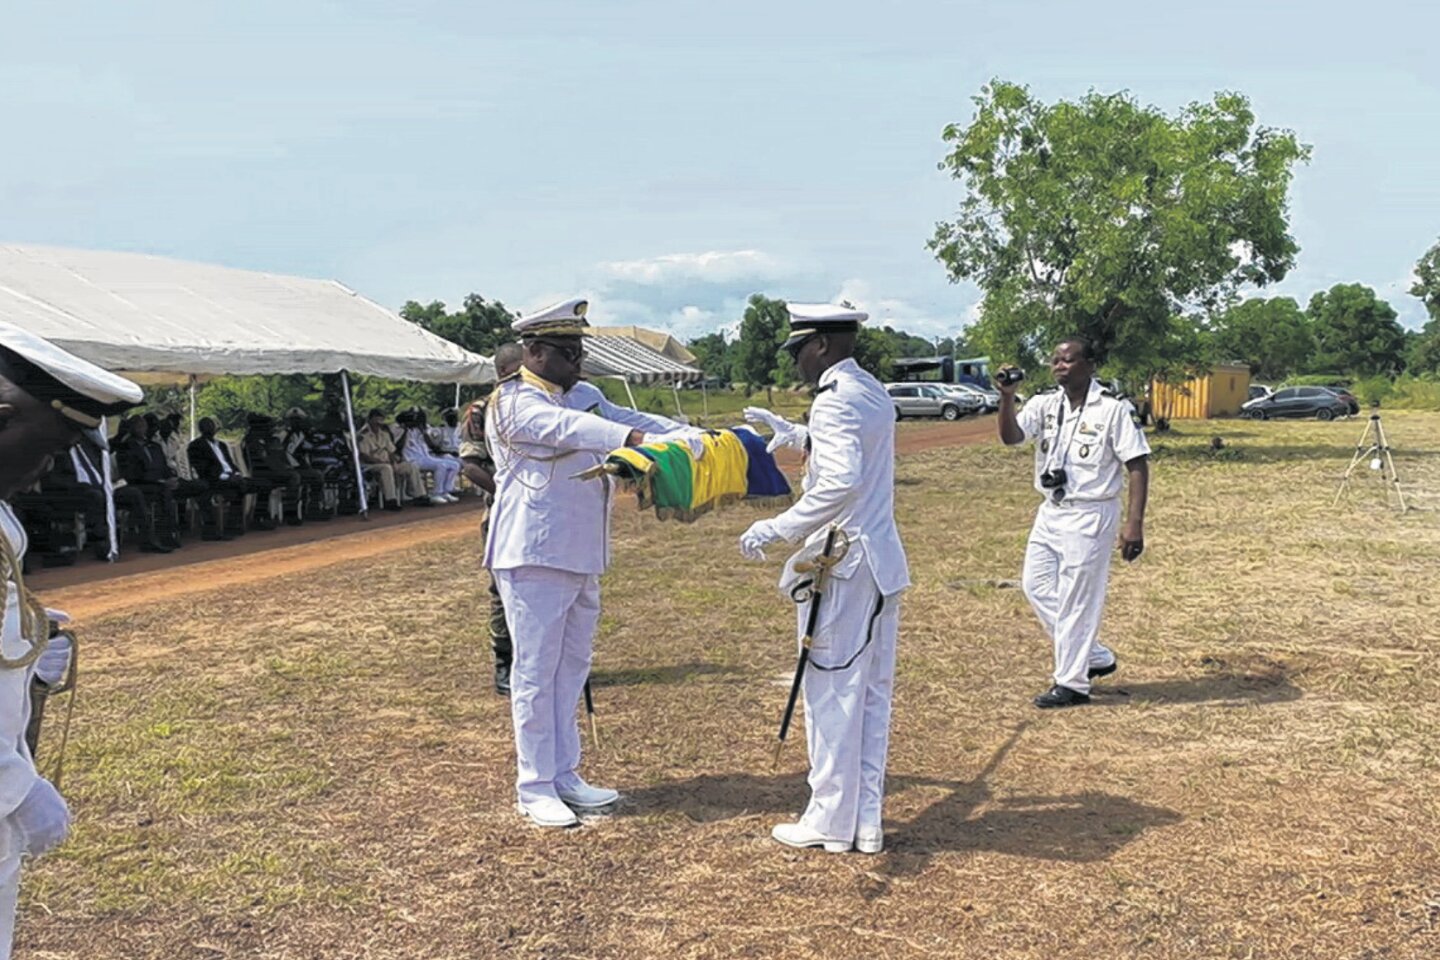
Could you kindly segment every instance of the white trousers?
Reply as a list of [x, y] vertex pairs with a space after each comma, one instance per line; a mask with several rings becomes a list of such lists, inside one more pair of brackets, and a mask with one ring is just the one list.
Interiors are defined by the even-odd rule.
[[[811, 797], [800, 822], [830, 840], [853, 842], [858, 828], [881, 826], [899, 615], [900, 593], [883, 597], [867, 567], [862, 566], [851, 579], [830, 581], [822, 598], [812, 651], [802, 686], [810, 769]], [[797, 605], [797, 631], [803, 639], [809, 604]]]
[[0, 838], [0, 960], [10, 960], [16, 924], [17, 906], [21, 872], [21, 858], [14, 844], [9, 823], [0, 822], [0, 831], [8, 835]]
[[434, 494], [453, 494], [459, 476], [461, 463], [458, 459], [446, 457], [426, 457], [410, 461], [421, 471], [432, 471], [434, 475]]
[[558, 799], [557, 787], [568, 788], [580, 782], [576, 771], [581, 757], [577, 710], [590, 669], [593, 640], [600, 618], [599, 577], [537, 566], [492, 571], [504, 603], [513, 649], [510, 699], [517, 754], [517, 794], [521, 805], [545, 797]]
[[1118, 499], [1060, 505], [1047, 500], [1040, 506], [1027, 544], [1022, 581], [1024, 592], [1053, 643], [1054, 683], [1082, 693], [1089, 693], [1088, 668], [1113, 664], [1115, 655], [1098, 640], [1110, 566], [1110, 554], [1114, 550], [1121, 505]]

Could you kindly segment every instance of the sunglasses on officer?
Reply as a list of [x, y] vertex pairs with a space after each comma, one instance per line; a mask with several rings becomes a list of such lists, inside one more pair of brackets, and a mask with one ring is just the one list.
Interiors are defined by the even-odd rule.
[[558, 353], [563, 359], [572, 364], [579, 364], [584, 354], [584, 346], [582, 340], [578, 337], [565, 340], [545, 338], [536, 338], [536, 342]]

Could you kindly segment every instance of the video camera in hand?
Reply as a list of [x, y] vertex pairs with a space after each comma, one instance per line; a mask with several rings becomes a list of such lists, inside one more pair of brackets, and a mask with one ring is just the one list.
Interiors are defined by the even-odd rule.
[[999, 370], [993, 375], [998, 384], [1009, 386], [1017, 384], [1025, 379], [1025, 375], [1023, 370], [1012, 367], [1007, 367]]

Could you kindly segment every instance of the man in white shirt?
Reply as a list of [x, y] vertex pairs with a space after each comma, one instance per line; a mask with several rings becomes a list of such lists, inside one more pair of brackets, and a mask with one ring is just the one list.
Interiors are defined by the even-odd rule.
[[1116, 671], [1117, 658], [1098, 638], [1109, 574], [1109, 557], [1121, 519], [1120, 497], [1126, 474], [1129, 478], [1129, 507], [1118, 547], [1127, 563], [1139, 557], [1144, 548], [1143, 523], [1148, 494], [1148, 442], [1131, 417], [1129, 405], [1104, 390], [1094, 379], [1096, 358], [1087, 340], [1072, 337], [1055, 346], [1050, 366], [1059, 390], [1033, 397], [1017, 417], [1014, 400], [1017, 383], [996, 382], [1002, 398], [998, 421], [999, 437], [1007, 446], [1037, 440], [1033, 483], [1043, 498], [1027, 544], [1023, 576], [1023, 590], [1053, 643], [1054, 669], [1051, 688], [1033, 700], [1043, 710], [1088, 704], [1091, 682]]
[[[783, 596], [791, 597], [801, 578], [796, 563], [816, 559], [834, 526], [848, 545], [823, 593], [803, 683], [811, 798], [798, 822], [777, 825], [771, 832], [776, 841], [793, 847], [822, 847], [829, 852], [879, 853], [883, 847], [882, 810], [901, 593], [910, 585], [907, 559], [897, 531], [894, 514], [894, 405], [884, 387], [852, 358], [863, 312], [841, 306], [790, 304], [791, 334], [785, 344], [806, 382], [818, 384], [807, 427], [791, 424], [765, 410], [747, 409], [747, 419], [769, 425], [777, 434], [770, 446], [789, 445], [809, 451], [802, 498], [780, 516], [754, 523], [740, 539], [742, 555], [764, 560], [764, 548], [773, 543], [803, 544], [788, 562], [779, 584]], [[806, 636], [808, 605], [797, 606], [798, 635]]]
[[587, 301], [575, 298], [517, 320], [512, 327], [521, 339], [524, 353], [520, 375], [497, 385], [487, 408], [486, 440], [495, 466], [495, 496], [486, 543], [485, 563], [498, 583], [514, 647], [510, 678], [512, 715], [517, 749], [517, 805], [521, 813], [539, 826], [566, 827], [579, 823], [574, 811], [604, 808], [619, 799], [618, 791], [590, 786], [579, 776], [580, 744], [576, 710], [590, 667], [593, 640], [600, 616], [599, 577], [609, 562], [610, 479], [580, 479], [577, 474], [599, 465], [613, 449], [660, 439], [685, 441], [697, 457], [704, 454], [699, 432], [669, 420], [613, 405], [596, 386], [580, 380]]
[[[23, 575], [23, 559], [27, 544], [24, 531], [6, 502], [0, 502], [0, 645], [0, 960], [8, 960], [11, 953], [22, 858], [39, 856], [63, 841], [69, 830], [69, 810], [55, 787], [38, 774], [24, 736], [30, 717], [29, 695], [35, 664], [48, 643], [49, 623], [44, 609], [26, 588]], [[7, 501], [49, 470], [53, 457], [62, 455], [84, 430], [94, 430], [102, 420], [139, 403], [143, 395], [135, 384], [102, 370], [9, 323], [0, 321], [0, 501]]]

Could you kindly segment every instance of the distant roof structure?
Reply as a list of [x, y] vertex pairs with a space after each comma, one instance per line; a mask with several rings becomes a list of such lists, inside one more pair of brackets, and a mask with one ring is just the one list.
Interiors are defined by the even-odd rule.
[[592, 334], [584, 337], [585, 353], [581, 368], [588, 376], [620, 376], [632, 383], [682, 383], [703, 380], [703, 372], [697, 368], [677, 361], [643, 343], [629, 337], [606, 334]]
[[627, 337], [633, 339], [673, 360], [686, 365], [692, 365], [697, 361], [695, 355], [669, 333], [631, 325], [592, 327], [592, 331], [597, 334]]
[[140, 254], [0, 244], [0, 316], [106, 369], [140, 374], [150, 381], [195, 376], [341, 372], [426, 382], [486, 382], [494, 379], [493, 363], [410, 322], [338, 282], [248, 271]]

